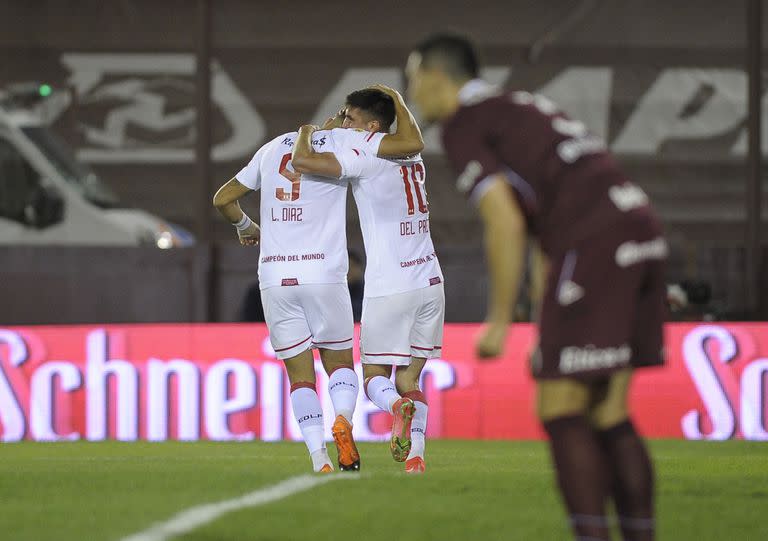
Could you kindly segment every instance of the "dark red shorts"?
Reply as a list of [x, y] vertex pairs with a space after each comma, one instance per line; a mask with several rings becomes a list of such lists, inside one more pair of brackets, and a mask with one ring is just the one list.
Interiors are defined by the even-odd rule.
[[663, 364], [663, 324], [667, 315], [665, 269], [667, 246], [656, 220], [646, 215], [629, 215], [613, 227], [576, 244], [570, 249], [551, 258], [549, 275], [540, 318], [540, 346], [531, 359], [532, 376], [541, 379], [568, 377], [590, 379], [603, 376], [619, 369]]

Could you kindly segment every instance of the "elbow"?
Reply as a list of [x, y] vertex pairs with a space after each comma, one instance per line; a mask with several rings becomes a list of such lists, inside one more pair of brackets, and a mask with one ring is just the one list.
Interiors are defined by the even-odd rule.
[[419, 139], [412, 142], [409, 142], [408, 147], [406, 153], [408, 155], [414, 155], [422, 152], [425, 147], [423, 139], [420, 136]]
[[226, 184], [220, 188], [213, 197], [212, 203], [215, 208], [219, 210], [226, 207], [232, 203], [237, 200], [233, 196], [232, 192], [227, 188], [228, 184]]
[[222, 208], [222, 207], [226, 206], [227, 203], [225, 202], [221, 192], [221, 190], [219, 190], [214, 196], [212, 200], [213, 206], [218, 209]]
[[301, 174], [308, 174], [312, 172], [308, 163], [303, 161], [295, 162], [295, 160], [292, 164], [294, 171]]
[[419, 153], [423, 151], [425, 147], [425, 145], [422, 137], [420, 136], [418, 140], [414, 145], [415, 149], [414, 153]]
[[294, 154], [291, 160], [291, 164], [293, 168], [297, 173], [304, 174], [310, 173], [311, 161], [308, 157], [300, 155]]

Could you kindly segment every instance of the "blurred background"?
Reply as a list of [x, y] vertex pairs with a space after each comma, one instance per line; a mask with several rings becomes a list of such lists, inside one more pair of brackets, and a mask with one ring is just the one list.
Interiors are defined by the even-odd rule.
[[[763, 110], [765, 18], [760, 1], [560, 0], [549, 1], [365, 3], [340, 1], [275, 3], [239, 0], [48, 0], [7, 0], [0, 5], [0, 324], [259, 320], [256, 250], [239, 247], [233, 228], [216, 215], [210, 200], [217, 187], [233, 177], [263, 143], [306, 122], [318, 123], [339, 108], [348, 92], [378, 82], [404, 89], [402, 69], [410, 47], [431, 31], [453, 29], [474, 37], [486, 63], [485, 76], [494, 83], [543, 93], [607, 140], [630, 177], [648, 192], [666, 226], [672, 250], [669, 275], [672, 294], [684, 293], [692, 303], [674, 316], [681, 319], [768, 319], [768, 186], [761, 169], [762, 154], [768, 151], [768, 110]], [[439, 127], [424, 127], [433, 238], [446, 276], [447, 321], [478, 321], [483, 319], [487, 286], [477, 217], [456, 190], [439, 144]], [[351, 193], [347, 220], [355, 287], [359, 287], [362, 241]], [[252, 217], [258, 214], [257, 194], [243, 205]], [[524, 298], [518, 317], [528, 317]]]

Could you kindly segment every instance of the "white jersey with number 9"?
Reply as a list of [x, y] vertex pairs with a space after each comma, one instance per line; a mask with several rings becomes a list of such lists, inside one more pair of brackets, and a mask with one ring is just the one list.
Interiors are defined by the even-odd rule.
[[[260, 217], [261, 234], [259, 268], [260, 288], [306, 284], [346, 283], [348, 260], [346, 237], [346, 206], [347, 180], [335, 181], [296, 173], [291, 166], [291, 153], [298, 133], [292, 132], [277, 137], [259, 149], [247, 166], [237, 173], [236, 178], [243, 185], [254, 190], [261, 190]], [[329, 131], [318, 131], [313, 135], [312, 144], [316, 152], [333, 152], [332, 138]]]

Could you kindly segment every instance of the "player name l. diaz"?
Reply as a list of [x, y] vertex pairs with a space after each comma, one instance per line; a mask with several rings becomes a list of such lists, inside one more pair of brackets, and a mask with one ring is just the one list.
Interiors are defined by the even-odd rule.
[[303, 222], [303, 208], [299, 207], [283, 207], [276, 210], [273, 206], [271, 209], [271, 217], [273, 222]]

